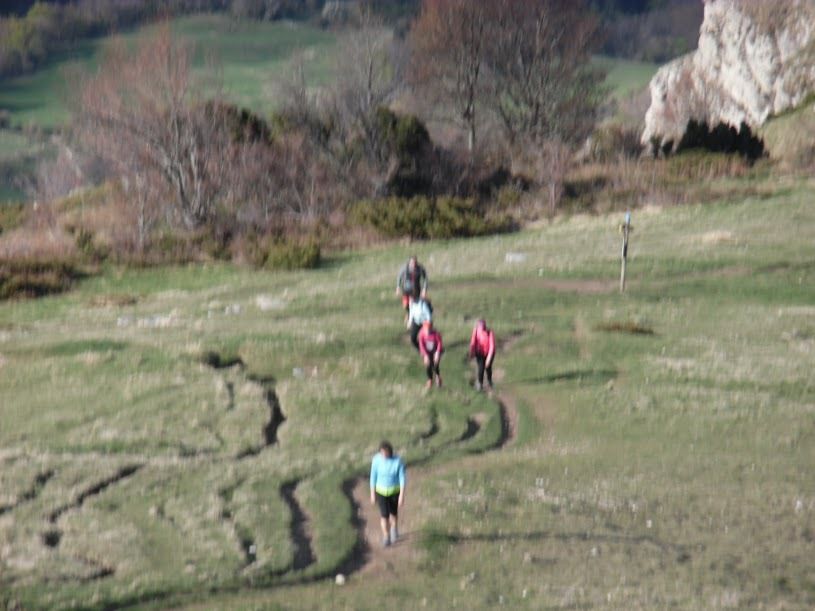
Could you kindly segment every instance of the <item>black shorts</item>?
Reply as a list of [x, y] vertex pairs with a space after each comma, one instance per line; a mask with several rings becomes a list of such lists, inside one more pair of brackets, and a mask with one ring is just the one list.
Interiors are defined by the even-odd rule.
[[391, 515], [396, 516], [398, 515], [398, 504], [399, 492], [398, 492], [390, 496], [384, 496], [377, 493], [375, 495], [381, 518], [387, 518]]

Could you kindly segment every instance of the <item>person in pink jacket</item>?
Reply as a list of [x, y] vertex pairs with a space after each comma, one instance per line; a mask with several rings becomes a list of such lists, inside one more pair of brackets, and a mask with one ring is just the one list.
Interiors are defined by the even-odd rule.
[[440, 361], [443, 351], [443, 346], [441, 334], [434, 328], [431, 320], [425, 320], [421, 330], [418, 335], [419, 351], [425, 364], [428, 379], [426, 385], [428, 389], [432, 387], [434, 375], [437, 387], [442, 387], [442, 379], [440, 373]]
[[472, 333], [469, 349], [469, 358], [475, 358], [477, 363], [478, 372], [475, 388], [480, 391], [484, 386], [484, 377], [485, 371], [487, 378], [487, 387], [492, 391], [492, 367], [495, 355], [495, 341], [494, 332], [486, 326], [486, 320], [480, 319], [476, 324]]

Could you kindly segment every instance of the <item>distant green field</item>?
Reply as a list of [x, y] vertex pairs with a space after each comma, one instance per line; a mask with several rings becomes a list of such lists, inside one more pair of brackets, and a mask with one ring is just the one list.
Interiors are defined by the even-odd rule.
[[[200, 15], [175, 20], [172, 25], [176, 33], [194, 44], [197, 51], [194, 72], [206, 86], [216, 85], [227, 99], [262, 114], [272, 111], [277, 103], [276, 87], [296, 54], [301, 54], [308, 84], [318, 87], [330, 80], [336, 45], [335, 35], [305, 23], [238, 21], [219, 15]], [[92, 71], [97, 67], [109, 37], [84, 41], [68, 52], [56, 55], [44, 66], [30, 75], [0, 81], [0, 108], [10, 111], [12, 125], [51, 128], [66, 124], [70, 119], [71, 90], [77, 71]], [[0, 130], [0, 163], [18, 161], [36, 148], [25, 136], [8, 130]], [[11, 185], [5, 172], [0, 167], [0, 202], [17, 200], [25, 197], [23, 193]], [[123, 35], [131, 44], [153, 33], [154, 27], [144, 27]]]
[[[617, 292], [620, 216], [574, 216], [515, 234], [478, 239], [390, 246], [333, 255], [316, 271], [275, 274], [220, 264], [138, 270], [110, 268], [60, 297], [0, 303], [0, 607], [103, 609], [142, 604], [162, 609], [181, 604], [217, 609], [380, 609], [384, 600], [400, 608], [806, 609], [815, 607], [815, 485], [811, 474], [815, 458], [815, 211], [812, 181], [750, 178], [751, 195], [704, 205], [634, 211], [628, 292]], [[380, 438], [390, 438], [411, 465], [404, 528], [410, 553], [386, 550], [379, 571], [355, 573], [347, 562], [362, 545], [348, 494], [348, 478], [364, 475]], [[429, 267], [436, 322], [445, 337], [444, 388], [424, 394], [422, 368], [406, 337], [393, 287], [397, 268], [412, 251]], [[501, 342], [496, 363], [498, 397], [517, 407], [517, 439], [503, 449], [499, 404], [474, 391], [466, 350], [473, 320], [486, 315]], [[352, 570], [345, 586], [334, 585], [334, 573]]]
[[[279, 76], [295, 53], [302, 52], [309, 81], [317, 86], [329, 80], [332, 67], [335, 35], [304, 23], [237, 21], [219, 15], [201, 15], [174, 20], [173, 26], [176, 32], [196, 45], [198, 52], [195, 65], [197, 74], [202, 77], [212, 77], [210, 58], [222, 76], [225, 96], [237, 103], [261, 112], [268, 112], [274, 105], [274, 79]], [[98, 63], [108, 39], [102, 38], [83, 42], [69, 52], [58, 55], [33, 74], [0, 81], [0, 107], [10, 111], [13, 125], [33, 124], [44, 127], [52, 127], [65, 123], [70, 115], [68, 108], [69, 88], [65, 76], [78, 67], [91, 71]], [[153, 27], [144, 27], [124, 35], [126, 39], [134, 41], [153, 32]]]
[[610, 87], [615, 97], [623, 97], [647, 86], [659, 67], [657, 64], [615, 58], [604, 56], [596, 56], [594, 59], [595, 65], [607, 72], [605, 84]]

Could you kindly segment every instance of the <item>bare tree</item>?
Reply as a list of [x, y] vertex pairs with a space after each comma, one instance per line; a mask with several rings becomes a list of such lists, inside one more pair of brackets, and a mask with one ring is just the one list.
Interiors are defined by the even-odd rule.
[[468, 131], [468, 148], [472, 153], [476, 142], [477, 112], [482, 99], [483, 74], [487, 41], [485, 35], [490, 15], [491, 3], [471, 0], [423, 0], [420, 14], [412, 28], [410, 36], [412, 50], [411, 79], [422, 91], [450, 105], [454, 110], [457, 118]]
[[99, 155], [110, 162], [122, 176], [132, 176], [134, 185], [157, 179], [170, 191], [175, 204], [174, 211], [187, 228], [195, 228], [208, 220], [212, 213], [220, 175], [219, 151], [223, 148], [224, 133], [218, 116], [197, 100], [191, 79], [191, 49], [173, 39], [169, 26], [163, 26], [155, 36], [142, 42], [133, 55], [121, 40], [110, 48], [97, 74], [83, 83], [76, 122], [83, 142]]
[[49, 158], [41, 160], [38, 165], [33, 181], [28, 190], [38, 201], [50, 202], [67, 195], [77, 188], [82, 186], [84, 182], [84, 174], [80, 164], [71, 148], [59, 139], [55, 137], [52, 142], [57, 145], [58, 152], [53, 159]]
[[388, 104], [400, 85], [402, 68], [401, 56], [392, 32], [385, 27], [381, 17], [375, 14], [370, 5], [363, 4], [359, 10], [359, 27], [342, 39], [336, 67], [337, 84], [333, 93], [335, 107], [343, 128], [354, 134], [360, 134], [370, 156], [376, 157], [382, 153], [378, 137], [375, 113], [377, 109]]
[[493, 11], [489, 24], [485, 54], [489, 68], [489, 104], [499, 118], [510, 144], [523, 137], [539, 144], [553, 139], [572, 144], [585, 137], [593, 127], [599, 102], [598, 74], [591, 68], [590, 62], [597, 25], [582, 0], [495, 0], [489, 4]]

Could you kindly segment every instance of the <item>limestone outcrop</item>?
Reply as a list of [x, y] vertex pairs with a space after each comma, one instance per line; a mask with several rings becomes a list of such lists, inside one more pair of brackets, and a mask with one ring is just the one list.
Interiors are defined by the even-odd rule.
[[769, 117], [800, 105], [815, 89], [815, 0], [705, 0], [705, 11], [697, 50], [663, 66], [650, 82], [651, 104], [646, 116], [642, 144], [671, 150], [682, 138], [689, 120], [704, 121], [711, 127], [722, 123], [736, 127], [744, 123], [754, 129], [764, 124]]

